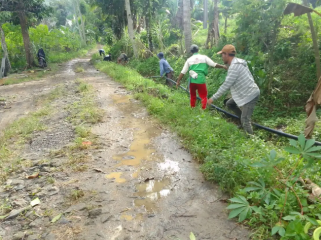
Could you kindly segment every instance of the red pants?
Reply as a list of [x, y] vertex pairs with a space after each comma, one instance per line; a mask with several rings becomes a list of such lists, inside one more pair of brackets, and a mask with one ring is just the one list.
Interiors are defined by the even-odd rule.
[[207, 94], [208, 94], [206, 85], [205, 83], [203, 84], [190, 83], [190, 103], [192, 108], [195, 107], [197, 98], [196, 91], [197, 89], [200, 98], [201, 98], [202, 105], [202, 109], [206, 109], [207, 103]]

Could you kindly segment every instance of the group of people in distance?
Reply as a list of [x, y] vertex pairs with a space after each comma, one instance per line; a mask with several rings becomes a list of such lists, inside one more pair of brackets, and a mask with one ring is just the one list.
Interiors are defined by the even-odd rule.
[[[193, 44], [190, 50], [193, 55], [187, 59], [181, 72], [177, 80], [176, 86], [178, 87], [183, 77], [188, 73], [190, 78], [189, 82], [190, 100], [190, 104], [193, 109], [196, 106], [197, 92], [201, 100], [202, 109], [206, 109], [207, 105], [211, 105], [216, 100], [222, 96], [226, 92], [230, 91], [232, 96], [226, 103], [226, 106], [236, 114], [240, 119], [240, 128], [242, 127], [246, 133], [252, 135], [253, 131], [251, 121], [252, 114], [260, 96], [260, 91], [249, 69], [245, 60], [236, 57], [236, 48], [232, 45], [226, 45], [216, 54], [220, 54], [225, 65], [218, 64], [213, 61], [206, 55], [199, 54], [199, 47]], [[207, 77], [209, 67], [227, 69], [227, 76], [224, 82], [213, 96], [209, 99], [206, 83], [206, 75]], [[164, 76], [168, 79], [174, 79], [174, 73], [173, 69], [164, 57], [164, 54], [161, 52], [157, 54], [159, 60], [160, 72], [160, 76]], [[125, 53], [121, 53], [117, 60], [118, 64], [124, 64], [128, 62], [128, 58]], [[100, 56], [104, 55], [104, 61], [111, 61], [111, 54], [105, 55], [105, 50], [99, 50]]]
[[[117, 59], [117, 63], [120, 64], [126, 64], [128, 62], [128, 58], [126, 54], [123, 51]], [[99, 52], [100, 56], [101, 56], [105, 57], [103, 59], [103, 61], [112, 61], [111, 56], [112, 55], [108, 54], [106, 56], [104, 49], [100, 49]]]
[[[225, 45], [222, 50], [216, 54], [220, 54], [225, 65], [221, 65], [214, 62], [207, 56], [199, 54], [199, 49], [197, 45], [192, 45], [190, 50], [193, 55], [187, 59], [181, 72], [177, 80], [177, 88], [180, 84], [180, 81], [188, 71], [190, 78], [190, 83], [189, 87], [190, 91], [190, 104], [193, 109], [195, 107], [197, 97], [195, 92], [198, 92], [202, 105], [202, 109], [206, 109], [206, 105], [210, 105], [228, 91], [230, 91], [232, 96], [226, 103], [227, 107], [235, 113], [240, 119], [241, 126], [246, 133], [252, 135], [253, 131], [251, 123], [251, 118], [254, 108], [260, 97], [260, 91], [249, 69], [245, 60], [236, 57], [236, 48], [232, 45]], [[208, 91], [207, 93], [206, 78], [209, 67], [218, 68], [222, 68], [228, 71], [227, 76], [224, 82], [217, 91], [211, 98], [207, 99]], [[165, 59], [163, 53], [159, 53], [158, 55], [160, 67], [160, 74], [161, 76], [165, 75], [168, 79], [173, 79], [174, 72], [170, 65]]]

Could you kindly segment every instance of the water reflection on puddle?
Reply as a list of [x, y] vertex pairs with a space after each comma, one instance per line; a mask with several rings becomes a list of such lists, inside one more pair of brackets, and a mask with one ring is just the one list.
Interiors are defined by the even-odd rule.
[[167, 159], [166, 158], [164, 162], [158, 164], [158, 166], [160, 170], [170, 174], [179, 172], [180, 169], [179, 166], [178, 162], [177, 162]]
[[164, 179], [159, 181], [155, 180], [150, 180], [144, 183], [140, 184], [136, 186], [137, 191], [135, 195], [136, 196], [140, 197], [141, 198], [135, 200], [134, 203], [136, 207], [144, 206], [148, 212], [154, 212], [156, 209], [156, 203], [159, 199], [167, 196], [171, 193], [169, 188], [170, 184], [170, 180], [168, 179]]
[[126, 182], [126, 179], [122, 178], [121, 179], [122, 172], [113, 172], [113, 173], [106, 175], [106, 178], [110, 179], [114, 178], [115, 180], [115, 182], [120, 183]]

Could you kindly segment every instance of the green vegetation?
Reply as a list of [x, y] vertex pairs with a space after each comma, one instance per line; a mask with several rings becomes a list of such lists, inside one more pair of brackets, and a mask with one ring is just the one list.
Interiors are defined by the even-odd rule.
[[[230, 218], [237, 218], [254, 229], [253, 239], [279, 238], [285, 240], [318, 238], [320, 213], [320, 196], [311, 196], [311, 183], [321, 185], [319, 147], [313, 147], [313, 140], [306, 141], [302, 136], [305, 118], [304, 105], [317, 83], [320, 61], [319, 53], [321, 40], [320, 29], [321, 17], [315, 13], [298, 16], [283, 15], [287, 0], [202, 0], [198, 1], [168, 0], [50, 0], [10, 1], [4, 0], [0, 5], [1, 55], [12, 63], [11, 74], [33, 66], [38, 48], [43, 48], [47, 55], [47, 62], [53, 73], [59, 68], [57, 63], [85, 54], [90, 47], [98, 42], [104, 45], [105, 52], [115, 61], [121, 52], [125, 52], [130, 59], [127, 68], [111, 63], [103, 63], [101, 55], [95, 54], [92, 61], [99, 68], [134, 91], [136, 97], [144, 102], [149, 111], [179, 134], [190, 151], [202, 165], [201, 169], [207, 179], [218, 183], [223, 190], [233, 196], [230, 200]], [[200, 52], [222, 64], [221, 58], [215, 54], [226, 44], [236, 45], [238, 57], [245, 59], [261, 91], [261, 97], [252, 119], [264, 125], [300, 136], [297, 142], [278, 137], [262, 131], [257, 131], [254, 137], [247, 137], [233, 124], [224, 119], [219, 113], [190, 108], [186, 94], [166, 87], [162, 83], [164, 78], [153, 81], [145, 78], [159, 74], [157, 53], [162, 51], [178, 76], [189, 54], [189, 46], [194, 42], [201, 47]], [[74, 125], [76, 134], [74, 142], [60, 153], [68, 157], [72, 171], [85, 171], [87, 158], [82, 150], [95, 147], [95, 137], [90, 132], [89, 125], [101, 121], [102, 115], [94, 100], [94, 93], [89, 85], [79, 81], [76, 92], [79, 99], [66, 108], [70, 113], [68, 120]], [[16, 153], [18, 147], [30, 138], [31, 133], [45, 129], [40, 120], [51, 113], [46, 106], [50, 101], [50, 97], [40, 112], [34, 113], [11, 125], [0, 138], [0, 152], [2, 181], [21, 161]], [[211, 69], [206, 79], [210, 97], [225, 80], [226, 70]], [[49, 72], [35, 71], [25, 79], [11, 75], [3, 84], [18, 83], [45, 76]], [[321, 0], [293, 0], [293, 2], [305, 5], [316, 11], [321, 11]], [[314, 138], [321, 140], [320, 124], [315, 127]], [[223, 108], [224, 96], [214, 103]], [[203, 27], [203, 18], [208, 16], [207, 27]], [[77, 66], [75, 72], [85, 72], [81, 66]]]
[[316, 220], [320, 218], [320, 205], [316, 199], [312, 201], [309, 197], [308, 189], [303, 182], [299, 182], [299, 178], [308, 179], [317, 184], [321, 185], [320, 162], [315, 160], [321, 157], [320, 151], [321, 147], [313, 147], [314, 140], [305, 141], [304, 137], [301, 135], [299, 142], [290, 140], [291, 147], [279, 148], [271, 142], [267, 142], [256, 136], [249, 138], [233, 124], [228, 122], [217, 112], [203, 111], [197, 108], [193, 109], [189, 107], [187, 95], [183, 92], [170, 89], [163, 85], [143, 77], [134, 70], [112, 63], [97, 62], [96, 67], [123, 84], [130, 90], [134, 91], [136, 98], [141, 100], [146, 106], [150, 113], [154, 115], [163, 123], [170, 126], [183, 140], [184, 145], [202, 165], [201, 170], [207, 179], [218, 183], [222, 190], [234, 196], [228, 209], [231, 209], [230, 217], [237, 217], [248, 225], [254, 228], [253, 239], [267, 239], [273, 229], [274, 235], [276, 226], [279, 235], [286, 239], [293, 239], [292, 236], [296, 235], [309, 236], [300, 232], [308, 221], [316, 226]]

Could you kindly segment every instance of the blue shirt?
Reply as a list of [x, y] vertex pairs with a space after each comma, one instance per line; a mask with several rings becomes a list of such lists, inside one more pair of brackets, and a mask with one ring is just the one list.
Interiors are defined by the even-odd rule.
[[162, 58], [162, 60], [161, 58], [159, 62], [160, 66], [160, 75], [163, 76], [165, 72], [166, 73], [170, 73], [172, 70], [173, 72], [173, 70], [169, 64], [166, 60]]

